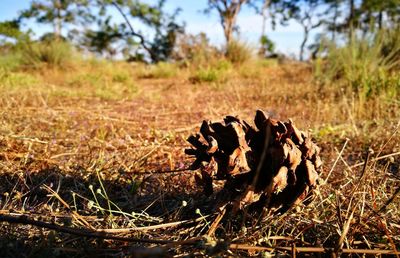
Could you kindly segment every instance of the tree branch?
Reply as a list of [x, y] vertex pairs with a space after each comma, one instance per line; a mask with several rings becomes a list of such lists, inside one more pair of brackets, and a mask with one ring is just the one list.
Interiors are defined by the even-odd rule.
[[148, 52], [152, 60], [154, 60], [155, 56], [154, 52], [147, 46], [147, 43], [143, 36], [135, 31], [133, 28], [133, 27], [129, 21], [128, 17], [125, 14], [119, 5], [114, 1], [112, 1], [112, 5], [115, 6], [119, 13], [122, 15], [130, 30], [132, 35], [139, 38], [140, 42], [139, 42], [142, 47]]

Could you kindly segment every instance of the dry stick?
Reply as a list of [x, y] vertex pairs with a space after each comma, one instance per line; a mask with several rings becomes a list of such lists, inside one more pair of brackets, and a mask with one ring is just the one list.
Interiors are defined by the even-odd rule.
[[69, 210], [70, 210], [74, 218], [81, 224], [90, 228], [93, 230], [96, 229], [89, 223], [80, 215], [76, 211], [72, 210], [68, 203], [65, 202], [58, 194], [58, 193], [53, 190], [53, 189], [46, 185], [44, 185], [45, 189], [51, 193], [55, 197]]
[[84, 155], [83, 153], [71, 152], [65, 152], [67, 153], [62, 153], [51, 156], [50, 159], [51, 160], [66, 156], [82, 155]]
[[[365, 206], [373, 213], [373, 214], [363, 221], [365, 223], [370, 220], [374, 217], [377, 216], [380, 221], [383, 219], [380, 213], [384, 212], [389, 204], [393, 201], [400, 192], [400, 185], [396, 190], [392, 197], [377, 211], [376, 211], [371, 207], [368, 205]], [[391, 239], [386, 227], [385, 228], [385, 232], [389, 239], [389, 240]], [[354, 225], [358, 226], [360, 223], [360, 221], [359, 221]], [[392, 243], [394, 241], [391, 241], [392, 247], [393, 246], [394, 246], [394, 250], [396, 250], [394, 245]]]
[[358, 189], [362, 183], [363, 180], [366, 173], [368, 163], [370, 160], [371, 151], [369, 148], [367, 151], [366, 158], [364, 162], [364, 164], [361, 175], [359, 179], [358, 183], [353, 189], [350, 195], [351, 197], [349, 207], [350, 208], [351, 201], [353, 200], [354, 194]]
[[202, 238], [194, 238], [186, 240], [180, 241], [157, 239], [134, 238], [130, 237], [123, 237], [117, 236], [110, 234], [84, 229], [78, 229], [70, 227], [62, 226], [42, 221], [38, 221], [27, 217], [28, 216], [18, 216], [4, 215], [0, 215], [0, 222], [6, 222], [16, 224], [32, 225], [33, 226], [49, 229], [64, 233], [72, 234], [77, 236], [94, 238], [107, 239], [119, 241], [130, 242], [142, 243], [165, 244], [181, 245], [192, 244], [197, 243]]
[[[292, 247], [268, 247], [254, 246], [243, 244], [230, 244], [229, 249], [237, 250], [260, 251], [273, 251], [277, 250], [286, 251], [290, 252], [292, 249]], [[400, 254], [400, 252], [396, 252], [392, 250], [372, 249], [341, 249], [342, 253], [353, 254], [374, 254], [378, 255], [383, 254]], [[313, 247], [296, 247], [296, 252], [299, 253], [332, 253], [334, 249], [333, 248]]]
[[339, 160], [349, 140], [347, 137], [346, 140], [338, 156], [335, 161], [326, 178], [327, 179], [325, 179], [323, 184], [326, 184], [330, 176], [337, 164], [337, 163]]
[[383, 145], [379, 150], [376, 156], [379, 157], [383, 150], [386, 146], [392, 139], [396, 134], [400, 127], [400, 120], [399, 120], [397, 125], [391, 136], [389, 138]]
[[165, 228], [174, 227], [189, 223], [192, 223], [201, 221], [205, 218], [201, 217], [203, 218], [199, 218], [191, 220], [186, 220], [161, 224], [154, 225], [150, 226], [137, 227], [131, 228], [108, 229], [97, 229], [96, 232], [111, 233], [128, 233], [138, 231], [145, 231], [158, 229]]
[[[372, 161], [376, 161], [384, 159], [391, 157], [400, 155], [400, 152], [396, 152], [394, 153], [393, 153], [385, 155], [372, 159], [370, 160]], [[354, 165], [351, 166], [351, 168], [353, 168], [361, 166], [365, 163], [363, 162], [359, 162], [361, 163], [358, 163]]]
[[334, 250], [337, 255], [340, 250], [341, 250], [344, 240], [350, 228], [351, 221], [352, 221], [355, 210], [357, 206], [355, 205], [351, 213], [343, 227], [342, 232], [342, 233], [338, 242]]
[[193, 171], [190, 167], [187, 167], [183, 168], [168, 170], [164, 170], [148, 171], [137, 173], [140, 174], [166, 174], [182, 172], [193, 172]]
[[224, 216], [226, 212], [226, 205], [223, 205], [220, 209], [220, 211], [218, 215], [210, 227], [210, 228], [207, 233], [208, 236], [213, 236], [220, 222]]
[[47, 141], [43, 141], [37, 138], [32, 138], [24, 136], [14, 135], [8, 135], [9, 137], [14, 138], [20, 140], [33, 142], [38, 143], [44, 144], [48, 144], [48, 142]]
[[381, 207], [377, 213], [379, 213], [377, 214], [381, 213], [386, 210], [386, 209], [389, 204], [393, 202], [393, 201], [397, 196], [400, 192], [400, 186], [398, 186], [395, 192], [389, 200]]
[[291, 254], [292, 258], [296, 258], [297, 249], [296, 248], [295, 242], [292, 243], [292, 247]]
[[341, 214], [341, 207], [340, 198], [339, 194], [340, 195], [339, 191], [336, 191], [336, 209], [339, 225], [341, 227], [343, 227], [343, 220]]
[[[386, 219], [384, 223], [380, 217], [378, 217], [378, 221], [379, 220], [381, 225], [383, 226], [384, 230], [385, 233], [394, 252], [397, 252], [396, 246], [394, 242], [391, 234], [387, 228], [386, 221]], [[399, 258], [399, 256], [400, 255], [396, 254], [396, 257]]]
[[[337, 257], [339, 252], [341, 249], [345, 238], [347, 234], [350, 227], [351, 222], [353, 218], [354, 213], [358, 204], [360, 201], [359, 199], [358, 201], [354, 206], [351, 213], [343, 227], [342, 233], [333, 253], [334, 257]], [[371, 152], [368, 149], [366, 159], [364, 165], [358, 184], [353, 188], [347, 211], [347, 215], [350, 210], [352, 205], [353, 197], [354, 199], [354, 194], [358, 189], [362, 183], [363, 180], [366, 173], [367, 167], [370, 157]]]

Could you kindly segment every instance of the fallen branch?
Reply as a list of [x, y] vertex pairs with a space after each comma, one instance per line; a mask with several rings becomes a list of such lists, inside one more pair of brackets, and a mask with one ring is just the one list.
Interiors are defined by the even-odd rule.
[[[376, 161], [392, 157], [400, 155], [400, 152], [397, 152], [393, 153], [381, 156], [370, 160], [371, 161], [373, 162]], [[355, 168], [361, 166], [365, 165], [364, 164], [364, 162], [360, 162], [360, 163], [355, 164], [351, 166], [351, 168]]]
[[104, 239], [127, 242], [144, 243], [162, 244], [175, 245], [184, 245], [197, 243], [201, 238], [194, 238], [186, 240], [180, 241], [157, 239], [136, 238], [130, 237], [124, 237], [116, 236], [112, 234], [101, 232], [95, 230], [81, 229], [57, 225], [53, 223], [35, 220], [24, 215], [20, 216], [6, 215], [0, 215], [0, 222], [6, 222], [14, 224], [19, 224], [30, 225], [38, 227], [43, 228], [54, 230], [58, 232], [66, 233], [78, 236], [84, 237]]
[[[266, 247], [254, 246], [243, 244], [230, 244], [229, 249], [233, 250], [237, 250], [260, 251], [273, 251], [278, 250], [291, 252], [294, 247]], [[400, 252], [391, 250], [373, 249], [340, 249], [340, 253], [355, 254], [371, 254], [380, 255], [384, 254], [389, 255], [396, 255], [400, 254]], [[295, 249], [297, 253], [333, 253], [335, 248], [312, 247], [296, 247]]]

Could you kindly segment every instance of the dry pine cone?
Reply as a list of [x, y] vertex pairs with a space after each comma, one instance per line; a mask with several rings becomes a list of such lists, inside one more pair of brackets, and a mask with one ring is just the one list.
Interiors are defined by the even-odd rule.
[[189, 142], [194, 148], [185, 150], [186, 154], [196, 156], [195, 160], [191, 166], [193, 170], [201, 169], [201, 175], [196, 175], [196, 181], [203, 186], [206, 195], [211, 195], [213, 191], [213, 180], [225, 180], [224, 197], [229, 196], [226, 201], [233, 203], [234, 209], [241, 209], [246, 206], [252, 204], [256, 207], [278, 210], [281, 214], [294, 205], [304, 200], [311, 193], [311, 189], [315, 187], [322, 163], [319, 154], [320, 148], [315, 145], [307, 134], [297, 129], [291, 120], [284, 122], [269, 118], [263, 111], [258, 110], [254, 121], [256, 129], [244, 121], [232, 116], [226, 116], [223, 123], [212, 123], [208, 121], [203, 121], [199, 133], [188, 138]]

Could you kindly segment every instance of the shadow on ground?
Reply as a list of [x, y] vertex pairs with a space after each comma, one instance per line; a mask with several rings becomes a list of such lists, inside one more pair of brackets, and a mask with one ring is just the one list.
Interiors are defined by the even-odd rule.
[[[86, 171], [82, 168], [77, 168], [67, 173], [56, 167], [52, 167], [36, 172], [12, 173], [5, 173], [0, 175], [0, 204], [2, 214], [24, 215], [38, 220], [65, 226], [74, 226], [73, 212], [78, 212], [93, 228], [123, 228], [136, 226], [141, 227], [185, 219], [191, 219], [200, 216], [194, 212], [200, 206], [204, 215], [211, 210], [212, 203], [200, 193], [193, 183], [193, 173], [185, 172], [178, 174], [139, 174], [122, 170], [111, 171], [91, 172]], [[122, 245], [117, 242], [81, 237], [26, 225], [0, 222], [0, 257], [34, 257], [75, 256], [79, 257], [108, 256], [120, 256], [133, 251], [138, 252], [136, 244]], [[146, 233], [146, 237], [163, 237], [156, 232], [151, 233]], [[141, 232], [131, 234], [134, 237], [142, 237]]]

